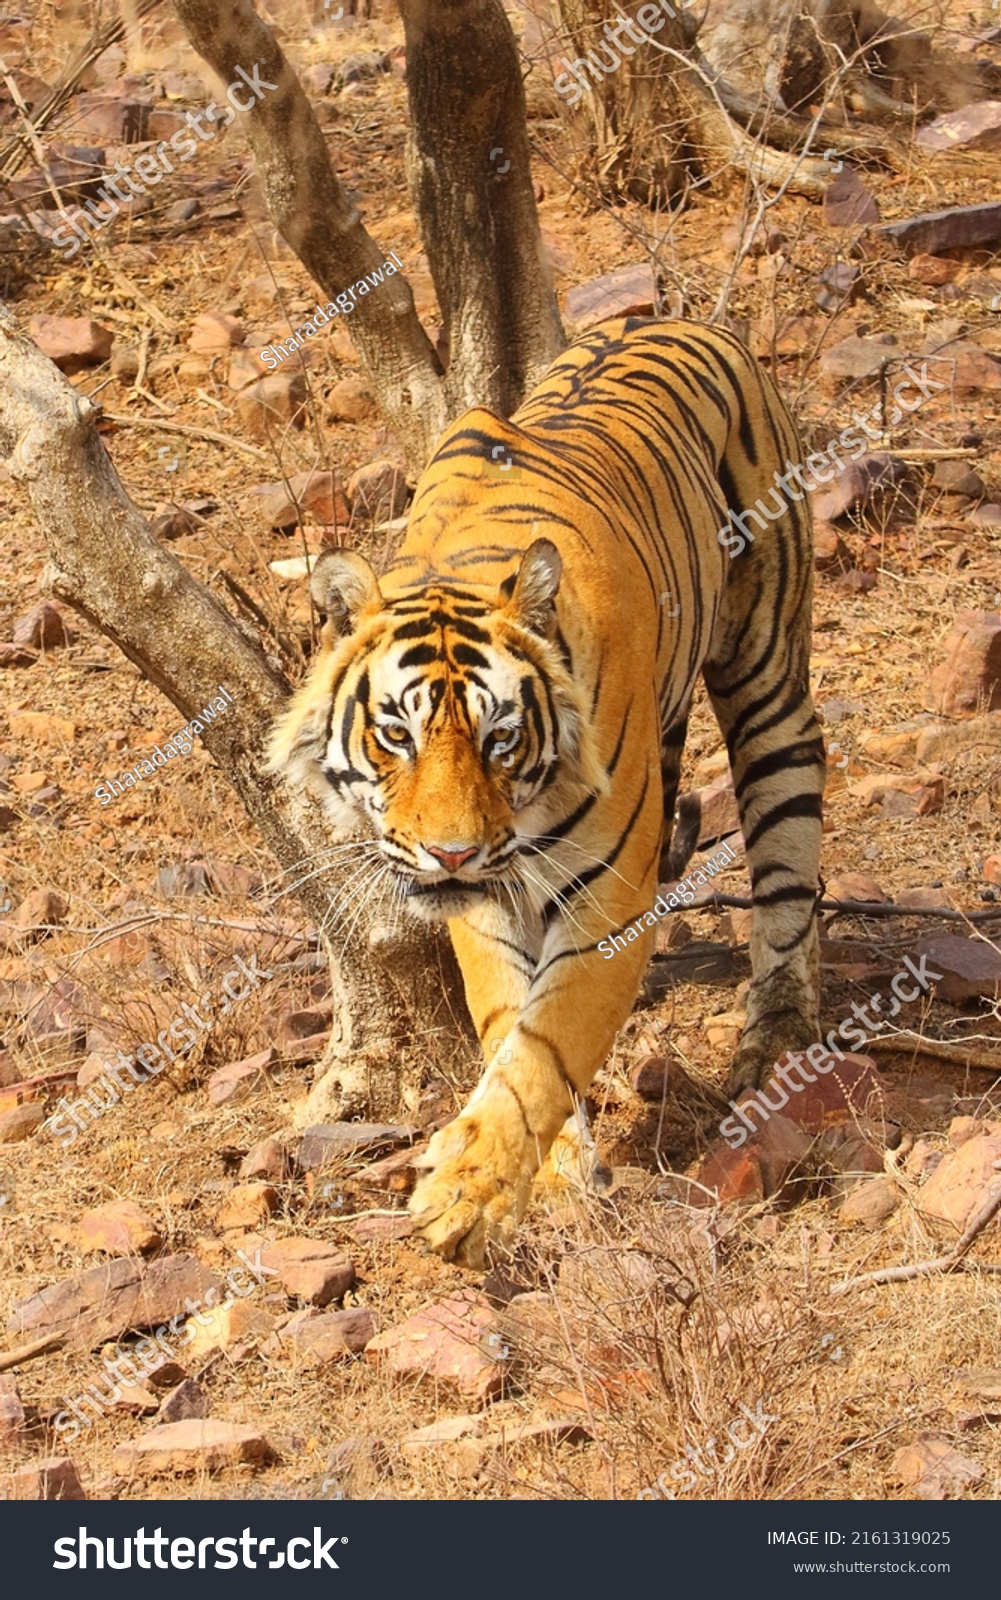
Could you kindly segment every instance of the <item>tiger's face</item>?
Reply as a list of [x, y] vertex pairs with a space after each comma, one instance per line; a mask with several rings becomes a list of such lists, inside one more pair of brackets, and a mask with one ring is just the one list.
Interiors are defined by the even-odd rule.
[[434, 584], [421, 591], [386, 599], [369, 564], [355, 552], [329, 552], [316, 563], [312, 576], [313, 599], [328, 618], [320, 658], [272, 736], [269, 765], [309, 784], [321, 797], [337, 831], [356, 831], [362, 821], [395, 874], [406, 910], [428, 922], [466, 914], [479, 900], [519, 884], [519, 855], [544, 818], [547, 798], [571, 786], [602, 787], [605, 779], [592, 753], [585, 715], [554, 640], [561, 561], [555, 546], [541, 538], [527, 551], [516, 574], [492, 600], [466, 587]]

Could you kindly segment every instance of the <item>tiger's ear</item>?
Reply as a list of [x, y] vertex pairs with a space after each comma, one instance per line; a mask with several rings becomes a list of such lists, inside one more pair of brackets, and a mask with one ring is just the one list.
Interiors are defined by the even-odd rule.
[[326, 616], [333, 633], [345, 632], [353, 628], [361, 612], [366, 609], [382, 609], [383, 599], [377, 577], [368, 561], [360, 553], [344, 550], [324, 552], [313, 566], [310, 579], [311, 596], [319, 611]]
[[528, 547], [507, 597], [509, 616], [520, 626], [548, 638], [552, 638], [556, 630], [555, 598], [558, 591], [562, 573], [562, 559], [555, 545], [547, 538], [538, 538]]

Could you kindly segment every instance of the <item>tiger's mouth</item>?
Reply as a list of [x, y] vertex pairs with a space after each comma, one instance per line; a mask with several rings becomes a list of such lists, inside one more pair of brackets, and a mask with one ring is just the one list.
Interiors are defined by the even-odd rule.
[[489, 881], [477, 882], [453, 878], [444, 878], [436, 881], [410, 880], [406, 888], [404, 907], [408, 913], [418, 920], [435, 923], [464, 915], [490, 895], [491, 887]]

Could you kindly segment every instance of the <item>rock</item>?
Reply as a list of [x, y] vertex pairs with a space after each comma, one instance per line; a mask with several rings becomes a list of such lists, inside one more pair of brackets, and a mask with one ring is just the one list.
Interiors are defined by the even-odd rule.
[[76, 724], [69, 719], [47, 713], [22, 712], [10, 714], [8, 719], [12, 737], [23, 737], [34, 742], [59, 746], [74, 746], [77, 738]]
[[570, 290], [566, 298], [566, 316], [581, 332], [608, 317], [653, 316], [657, 300], [656, 272], [653, 267], [645, 264], [624, 266]]
[[117, 1256], [148, 1254], [160, 1246], [161, 1236], [156, 1226], [134, 1202], [122, 1199], [86, 1211], [82, 1214], [74, 1231], [78, 1247], [83, 1254], [99, 1250]]
[[875, 375], [887, 361], [902, 359], [906, 354], [892, 334], [868, 338], [851, 335], [830, 348], [820, 358], [820, 368], [825, 377], [843, 379], [861, 379]]
[[671, 1066], [666, 1058], [654, 1056], [648, 1056], [631, 1069], [629, 1076], [630, 1083], [635, 1093], [643, 1100], [660, 1103], [670, 1091]]
[[[881, 1125], [885, 1110], [887, 1091], [873, 1060], [867, 1056], [846, 1053], [842, 1061], [821, 1046], [814, 1046], [813, 1062], [802, 1052], [804, 1069], [816, 1077], [816, 1083], [805, 1082], [798, 1093], [794, 1085], [803, 1081], [798, 1069], [787, 1072], [792, 1085], [788, 1104], [782, 1107], [782, 1117], [792, 1120], [799, 1130], [813, 1134], [844, 1124]], [[788, 1052], [777, 1065], [782, 1067], [795, 1060], [797, 1052]], [[771, 1081], [764, 1086], [767, 1097], [775, 1099], [774, 1089]], [[776, 1074], [774, 1088], [784, 1082]]]
[[1001, 504], [990, 503], [979, 506], [970, 513], [968, 520], [969, 524], [976, 528], [994, 528], [1001, 527]]
[[268, 1071], [279, 1062], [279, 1053], [274, 1047], [269, 1047], [254, 1056], [238, 1062], [228, 1064], [211, 1074], [206, 1083], [209, 1102], [215, 1106], [244, 1099], [265, 1077]]
[[738, 1045], [746, 1020], [746, 1011], [733, 1011], [729, 1012], [716, 1013], [704, 1019], [703, 1027], [707, 1040], [712, 1047], [732, 1053]]
[[847, 872], [828, 879], [825, 898], [841, 901], [868, 901], [878, 903], [889, 903], [890, 899], [873, 878], [866, 874]]
[[243, 326], [237, 317], [221, 312], [213, 311], [198, 315], [187, 341], [188, 348], [194, 352], [208, 354], [220, 354], [242, 344], [244, 335]]
[[929, 286], [940, 286], [954, 280], [959, 269], [959, 262], [929, 254], [917, 254], [911, 259], [908, 270], [908, 278]]
[[243, 1179], [263, 1179], [279, 1182], [289, 1175], [291, 1168], [291, 1162], [279, 1140], [274, 1136], [268, 1136], [256, 1142], [241, 1162], [239, 1176]]
[[271, 1185], [260, 1180], [238, 1185], [231, 1190], [215, 1218], [215, 1226], [221, 1231], [232, 1229], [252, 1230], [264, 1224], [277, 1209], [280, 1202], [279, 1192]]
[[933, 486], [947, 493], [976, 498], [984, 493], [984, 484], [979, 475], [971, 469], [967, 462], [962, 460], [943, 460], [938, 462], [932, 477]]
[[989, 943], [957, 934], [942, 934], [919, 940], [917, 947], [917, 955], [926, 957], [929, 968], [943, 975], [936, 985], [936, 997], [950, 1004], [959, 1004], [978, 999], [995, 1000], [1001, 991], [1001, 955]]
[[235, 396], [235, 408], [240, 421], [255, 438], [265, 441], [272, 436], [280, 438], [289, 425], [301, 429], [305, 423], [306, 385], [301, 371], [272, 373], [250, 384]]
[[970, 717], [982, 711], [1001, 709], [1001, 619], [992, 613], [969, 610], [961, 610], [944, 644], [944, 661], [931, 673], [930, 688], [924, 701], [927, 708], [941, 715]]
[[970, 1116], [961, 1116], [953, 1119], [948, 1130], [949, 1143], [957, 1149], [971, 1138], [985, 1131], [984, 1125], [977, 1118]]
[[957, 148], [994, 150], [1001, 149], [1001, 102], [985, 100], [942, 115], [918, 130], [914, 140], [920, 148], [933, 153]]
[[[393, 1374], [431, 1381], [437, 1390], [454, 1390], [465, 1400], [483, 1405], [501, 1393], [505, 1379], [504, 1361], [496, 1358], [493, 1349], [503, 1350], [493, 1308], [484, 1296], [471, 1289], [463, 1289], [411, 1317], [401, 1325], [376, 1335], [367, 1345], [365, 1358], [385, 1364]], [[488, 1344], [492, 1335], [498, 1342], [494, 1348]]]
[[923, 773], [912, 777], [900, 774], [882, 775], [870, 775], [849, 785], [850, 792], [860, 798], [867, 808], [880, 805], [885, 817], [915, 817], [937, 813], [942, 809], [945, 797], [945, 780], [939, 774]]
[[827, 225], [833, 227], [854, 227], [880, 222], [880, 212], [874, 196], [852, 168], [846, 165], [827, 186], [824, 193], [823, 208], [824, 220]]
[[0, 1477], [0, 1500], [71, 1500], [80, 1501], [88, 1498], [79, 1478], [75, 1465], [69, 1457], [48, 1457]]
[[329, 1031], [333, 1020], [333, 1014], [331, 1008], [293, 1011], [286, 1013], [279, 1023], [279, 1031], [283, 1042], [311, 1038], [317, 1034]]
[[375, 414], [376, 405], [367, 380], [359, 376], [348, 376], [338, 381], [332, 388], [326, 398], [325, 413], [329, 421], [344, 421], [357, 423], [367, 420]]
[[142, 1476], [171, 1472], [206, 1471], [215, 1472], [241, 1465], [263, 1467], [279, 1460], [278, 1453], [265, 1437], [252, 1426], [210, 1419], [198, 1419], [161, 1424], [136, 1440], [116, 1445], [113, 1455], [114, 1471]]
[[19, 1143], [31, 1137], [40, 1127], [45, 1120], [45, 1104], [41, 1101], [34, 1101], [13, 1108], [0, 1114], [0, 1144], [10, 1144]]
[[939, 254], [943, 251], [994, 243], [1001, 238], [1001, 203], [986, 202], [976, 205], [955, 207], [920, 215], [881, 227], [878, 233], [900, 245], [908, 255], [923, 253]]
[[402, 1212], [397, 1215], [385, 1215], [362, 1218], [350, 1224], [350, 1233], [360, 1243], [382, 1242], [405, 1239], [411, 1237], [414, 1231], [413, 1221], [407, 1214]]
[[98, 365], [110, 359], [113, 340], [113, 334], [92, 319], [54, 316], [41, 313], [32, 316], [28, 321], [27, 330], [30, 336], [49, 359], [66, 374], [73, 374], [89, 366]]
[[972, 752], [985, 747], [1001, 748], [1001, 712], [992, 712], [955, 724], [933, 724], [920, 730], [914, 751], [915, 760], [922, 765], [934, 762], [949, 762], [958, 755]]
[[299, 1354], [307, 1358], [309, 1364], [319, 1364], [364, 1351], [376, 1334], [376, 1322], [373, 1314], [368, 1308], [354, 1307], [312, 1318], [298, 1327], [288, 1340]]
[[346, 1123], [314, 1124], [305, 1130], [297, 1152], [298, 1166], [307, 1171], [321, 1168], [325, 1163], [383, 1147], [412, 1143], [418, 1132], [416, 1127], [408, 1125], [392, 1125], [358, 1122]]
[[347, 482], [347, 495], [353, 516], [375, 523], [394, 520], [405, 512], [410, 497], [404, 468], [389, 461], [380, 460], [362, 466], [353, 473]]
[[168, 542], [196, 533], [202, 524], [202, 519], [185, 506], [170, 504], [153, 516], [151, 526], [158, 539]]
[[352, 1175], [354, 1183], [361, 1189], [375, 1190], [402, 1195], [407, 1194], [415, 1187], [417, 1174], [414, 1166], [427, 1147], [427, 1142], [395, 1152], [377, 1162], [366, 1165]]
[[281, 1284], [287, 1293], [321, 1307], [333, 1300], [338, 1300], [354, 1285], [356, 1276], [353, 1262], [341, 1251], [322, 1241], [300, 1238], [289, 1238], [269, 1246], [262, 1251], [261, 1259], [263, 1266], [278, 1271]]
[[984, 1477], [983, 1469], [974, 1462], [956, 1451], [947, 1437], [924, 1432], [911, 1444], [898, 1449], [893, 1456], [887, 1478], [890, 1483], [903, 1487], [908, 1497], [923, 1500], [944, 1500], [952, 1494], [961, 1495]]
[[936, 342], [929, 355], [935, 357], [931, 364], [934, 370], [937, 363], [943, 363], [931, 375], [938, 381], [942, 381], [952, 389], [956, 395], [969, 395], [985, 390], [993, 391], [1001, 389], [1001, 361], [972, 341], [956, 340], [950, 343]]
[[760, 1152], [755, 1142], [751, 1140], [738, 1149], [726, 1144], [713, 1147], [692, 1175], [702, 1188], [693, 1190], [690, 1203], [694, 1206], [705, 1206], [714, 1203], [713, 1196], [718, 1204], [737, 1203], [756, 1203], [764, 1199], [765, 1191]]
[[897, 1187], [889, 1177], [876, 1177], [863, 1181], [843, 1200], [839, 1213], [843, 1221], [856, 1222], [870, 1228], [878, 1227], [889, 1218], [901, 1203]]
[[123, 145], [145, 140], [147, 136], [150, 106], [122, 95], [87, 92], [76, 94], [73, 99], [74, 125], [89, 136], [106, 145]]
[[887, 452], [871, 451], [858, 461], [847, 463], [844, 470], [813, 497], [814, 516], [824, 519], [836, 519], [853, 510], [857, 510], [875, 500], [880, 492], [886, 493], [894, 490], [907, 477], [907, 464]]
[[852, 561], [851, 551], [838, 532], [831, 523], [820, 519], [814, 519], [814, 565], [818, 572], [843, 572], [850, 568]]
[[184, 1311], [186, 1298], [203, 1302], [208, 1289], [219, 1282], [194, 1256], [177, 1254], [146, 1264], [134, 1258], [119, 1258], [64, 1279], [17, 1303], [6, 1327], [11, 1340], [25, 1340], [49, 1334], [63, 1336], [71, 1347], [87, 1349], [104, 1342], [115, 1342], [124, 1332], [159, 1326]]
[[61, 926], [68, 914], [68, 903], [57, 891], [47, 888], [39, 888], [29, 892], [21, 903], [14, 918], [14, 926], [25, 934], [44, 938], [51, 928]]
[[62, 614], [55, 605], [43, 603], [36, 606], [16, 622], [13, 629], [12, 638], [14, 644], [36, 648], [49, 649], [67, 645], [70, 641], [70, 636]]
[[186, 1378], [176, 1388], [172, 1389], [160, 1407], [157, 1419], [164, 1423], [169, 1423], [206, 1418], [210, 1408], [208, 1399], [204, 1391], [194, 1379]]
[[1001, 1161], [1001, 1134], [978, 1134], [962, 1143], [959, 1149], [946, 1154], [919, 1193], [917, 1205], [923, 1214], [954, 1225], [958, 1229], [963, 1229], [992, 1193], [1001, 1187], [1001, 1173], [996, 1164]]
[[916, 887], [901, 893], [895, 902], [903, 908], [922, 909], [953, 909], [956, 905], [956, 898], [943, 888], [928, 887]]
[[26, 1412], [16, 1382], [10, 1377], [0, 1377], [0, 1441], [9, 1441], [26, 1428]]
[[258, 512], [270, 527], [283, 531], [293, 530], [298, 524], [297, 508], [321, 524], [346, 526], [351, 519], [347, 500], [337, 485], [333, 472], [315, 471], [299, 473], [290, 478], [288, 484], [264, 485], [255, 491]]
[[983, 875], [989, 884], [1001, 885], [1001, 855], [995, 854], [986, 858], [983, 867]]
[[199, 1312], [201, 1321], [194, 1317], [185, 1323], [181, 1332], [192, 1335], [185, 1347], [186, 1358], [199, 1363], [205, 1361], [217, 1352], [224, 1352], [233, 1360], [239, 1360], [256, 1344], [267, 1340], [274, 1332], [275, 1320], [272, 1314], [261, 1306], [246, 1298], [235, 1298]]
[[815, 296], [815, 301], [822, 309], [831, 311], [854, 300], [861, 285], [860, 269], [853, 262], [841, 260], [825, 267], [819, 275], [821, 287]]

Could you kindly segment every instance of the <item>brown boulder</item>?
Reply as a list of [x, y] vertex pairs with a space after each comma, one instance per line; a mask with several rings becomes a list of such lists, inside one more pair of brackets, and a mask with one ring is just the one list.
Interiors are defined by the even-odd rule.
[[1001, 709], [1001, 619], [993, 613], [965, 610], [958, 612], [953, 628], [944, 643], [944, 661], [931, 673], [930, 688], [924, 703], [927, 708], [943, 715], [971, 717], [978, 712]]

